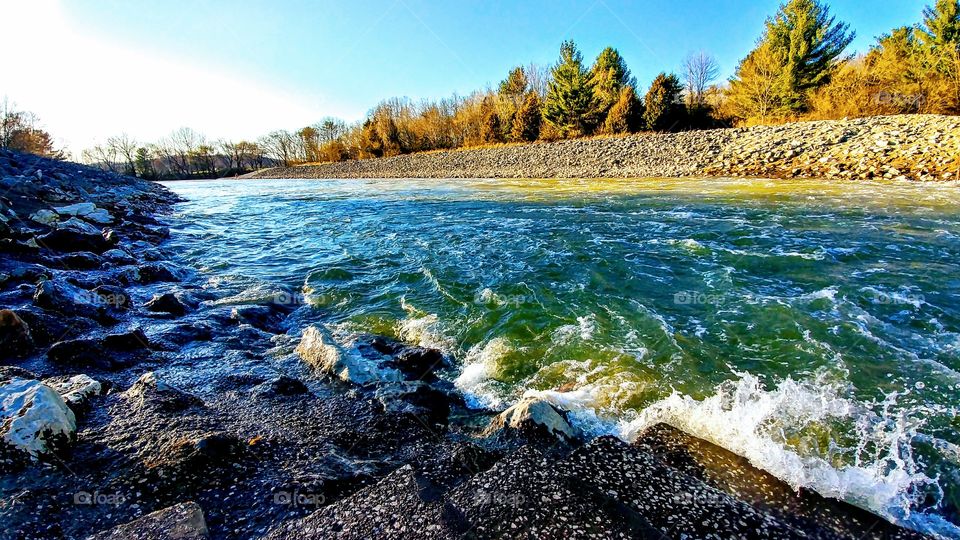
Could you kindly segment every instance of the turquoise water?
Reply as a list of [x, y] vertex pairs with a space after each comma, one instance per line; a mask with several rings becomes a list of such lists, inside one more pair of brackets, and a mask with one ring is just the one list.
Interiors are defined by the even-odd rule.
[[323, 325], [345, 343], [361, 332], [386, 334], [448, 351], [458, 362], [450, 376], [476, 406], [504, 407], [525, 394], [537, 394], [572, 410], [578, 427], [593, 433], [613, 433], [627, 440], [661, 420], [730, 449], [792, 484], [844, 499], [922, 530], [958, 538], [956, 507], [960, 501], [960, 265], [960, 192], [955, 185], [936, 185], [747, 180], [444, 180], [214, 181], [169, 183], [169, 187], [187, 199], [174, 221], [173, 250], [208, 276], [211, 286], [238, 290], [267, 283], [283, 284], [303, 292], [310, 306], [298, 321]]

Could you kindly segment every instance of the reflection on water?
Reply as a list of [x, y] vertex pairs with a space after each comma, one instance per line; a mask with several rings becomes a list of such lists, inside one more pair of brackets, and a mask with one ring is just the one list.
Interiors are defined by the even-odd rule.
[[442, 348], [455, 355], [459, 366], [450, 376], [474, 403], [498, 407], [534, 392], [573, 410], [582, 429], [629, 438], [654, 422], [665, 421], [724, 446], [796, 486], [808, 486], [929, 531], [960, 537], [954, 525], [960, 489], [960, 422], [956, 421], [960, 392], [960, 195], [957, 186], [767, 180], [382, 180], [177, 182], [168, 185], [190, 200], [179, 208], [172, 244], [185, 260], [203, 269], [216, 286], [239, 291], [263, 282], [282, 283], [304, 291], [312, 306], [303, 321], [325, 325], [342, 338], [370, 331]]

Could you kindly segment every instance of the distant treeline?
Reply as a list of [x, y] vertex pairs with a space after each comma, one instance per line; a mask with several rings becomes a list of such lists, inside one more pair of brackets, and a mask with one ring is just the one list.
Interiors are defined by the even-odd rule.
[[557, 63], [549, 67], [534, 65], [513, 68], [496, 87], [436, 101], [391, 98], [380, 103], [362, 121], [352, 124], [331, 117], [297, 131], [278, 130], [253, 141], [209, 141], [186, 127], [154, 144], [141, 144], [125, 136], [111, 138], [105, 144], [83, 151], [84, 161], [148, 178], [179, 178], [229, 176], [268, 166], [392, 156], [406, 153], [563, 138], [776, 123], [800, 120], [917, 113], [960, 114], [960, 0], [939, 0], [922, 10], [918, 24], [897, 28], [879, 37], [867, 53], [856, 56], [844, 53], [855, 35], [846, 23], [836, 20], [825, 2], [818, 0], [788, 0], [768, 19], [756, 45], [739, 64], [733, 78], [718, 84], [719, 68], [715, 59], [706, 51], [688, 55], [678, 73], [660, 73], [645, 91], [640, 91], [623, 57], [612, 47], [605, 48], [589, 66], [572, 40], [562, 43]]

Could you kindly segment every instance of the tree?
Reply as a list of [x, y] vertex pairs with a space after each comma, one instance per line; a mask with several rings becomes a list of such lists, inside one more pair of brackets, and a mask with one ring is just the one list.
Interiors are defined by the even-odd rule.
[[650, 130], [663, 131], [673, 129], [679, 121], [682, 110], [681, 100], [682, 96], [682, 87], [678, 78], [672, 74], [661, 73], [656, 77], [647, 93], [644, 101], [645, 109], [643, 116], [645, 126]]
[[719, 77], [720, 68], [715, 58], [706, 52], [700, 51], [687, 56], [683, 64], [687, 104], [692, 109], [704, 109], [707, 105], [706, 99], [708, 87]]
[[135, 164], [138, 145], [135, 139], [125, 133], [118, 136], [109, 137], [106, 143], [113, 151], [114, 155], [123, 160], [123, 173], [132, 176], [136, 176], [136, 169]]
[[[742, 61], [731, 83], [731, 100], [737, 103], [743, 118], [765, 117], [771, 114], [784, 117], [798, 114], [807, 110], [809, 93], [828, 83], [837, 66], [837, 61], [855, 36], [846, 23], [838, 22], [830, 15], [829, 8], [819, 0], [790, 0], [780, 6], [779, 11], [766, 21], [765, 31], [756, 48]], [[737, 92], [747, 92], [743, 96]]]
[[640, 100], [632, 86], [626, 86], [621, 89], [617, 102], [610, 108], [604, 123], [604, 132], [612, 134], [620, 134], [638, 131], [643, 114]]
[[17, 110], [15, 105], [4, 98], [0, 105], [0, 148], [8, 148], [22, 152], [30, 153], [54, 159], [65, 159], [65, 152], [55, 148], [52, 136], [46, 131], [39, 127], [39, 121], [33, 113]]
[[539, 137], [542, 118], [541, 107], [541, 100], [536, 92], [531, 91], [527, 93], [526, 97], [517, 112], [513, 120], [511, 131], [511, 140], [516, 141], [524, 141], [529, 142], [534, 141]]
[[597, 108], [597, 102], [589, 74], [583, 65], [581, 53], [577, 49], [573, 41], [565, 41], [561, 47], [559, 62], [552, 70], [544, 107], [544, 118], [565, 136], [589, 134], [592, 130], [594, 122], [594, 114]]
[[598, 56], [590, 72], [590, 81], [597, 98], [597, 112], [599, 118], [604, 118], [610, 109], [619, 100], [621, 92], [625, 87], [632, 86], [636, 84], [624, 60], [617, 50], [611, 47], [606, 47]]
[[926, 6], [923, 12], [924, 18], [924, 25], [931, 44], [940, 47], [950, 47], [957, 48], [960, 44], [960, 0], [936, 0], [935, 6]]
[[154, 166], [154, 158], [153, 153], [149, 147], [140, 147], [136, 150], [135, 161], [135, 167], [137, 175], [141, 178], [152, 180], [156, 179], [158, 175]]
[[508, 100], [516, 107], [520, 105], [529, 88], [529, 82], [526, 71], [523, 67], [515, 67], [509, 73], [507, 78], [500, 83], [499, 88], [499, 95]]

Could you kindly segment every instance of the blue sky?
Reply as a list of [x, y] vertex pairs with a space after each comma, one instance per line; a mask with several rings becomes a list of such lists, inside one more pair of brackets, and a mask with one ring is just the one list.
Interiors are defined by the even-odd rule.
[[[242, 91], [248, 85], [257, 84], [269, 98], [258, 99], [269, 112], [274, 100], [286, 99], [289, 111], [277, 109], [275, 128], [297, 128], [328, 114], [355, 121], [379, 100], [391, 96], [440, 98], [497, 83], [514, 64], [553, 63], [562, 40], [574, 38], [589, 61], [607, 44], [618, 48], [643, 87], [660, 71], [677, 70], [685, 54], [702, 49], [716, 55], [727, 78], [760, 34], [764, 19], [776, 10], [778, 0], [657, 0], [633, 2], [615, 0], [481, 1], [432, 2], [425, 0], [384, 0], [359, 2], [219, 0], [194, 1], [160, 0], [0, 0], [0, 3], [23, 3], [39, 25], [53, 13], [78, 38], [74, 50], [95, 39], [99, 51], [136, 51], [137, 58], [89, 58], [84, 84], [107, 87], [112, 81], [124, 88], [135, 80], [139, 85], [214, 86], [202, 73], [217, 73], [225, 87], [215, 89], [220, 96]], [[830, 5], [837, 18], [848, 22], [859, 33], [853, 49], [865, 50], [876, 36], [896, 26], [918, 22], [925, 0], [831, 0]], [[191, 124], [191, 112], [189, 92], [173, 97], [161, 119], [169, 126], [154, 125], [138, 134], [136, 113], [123, 115], [135, 135], [142, 136]], [[252, 128], [266, 129], [269, 117], [247, 111]], [[220, 100], [195, 87], [198, 101], [208, 101], [207, 111], [218, 106]], [[56, 132], [57, 111], [36, 110], [52, 130]], [[90, 132], [69, 137], [84, 140], [109, 135]], [[217, 130], [212, 118], [203, 118], [199, 128]], [[8, 97], [27, 106], [32, 97], [14, 94]], [[6, 87], [0, 79], [0, 93], [13, 94]], [[165, 69], [157, 68], [154, 59], [163, 59]], [[295, 114], [315, 116], [297, 121]], [[176, 65], [190, 66], [181, 75]]]

